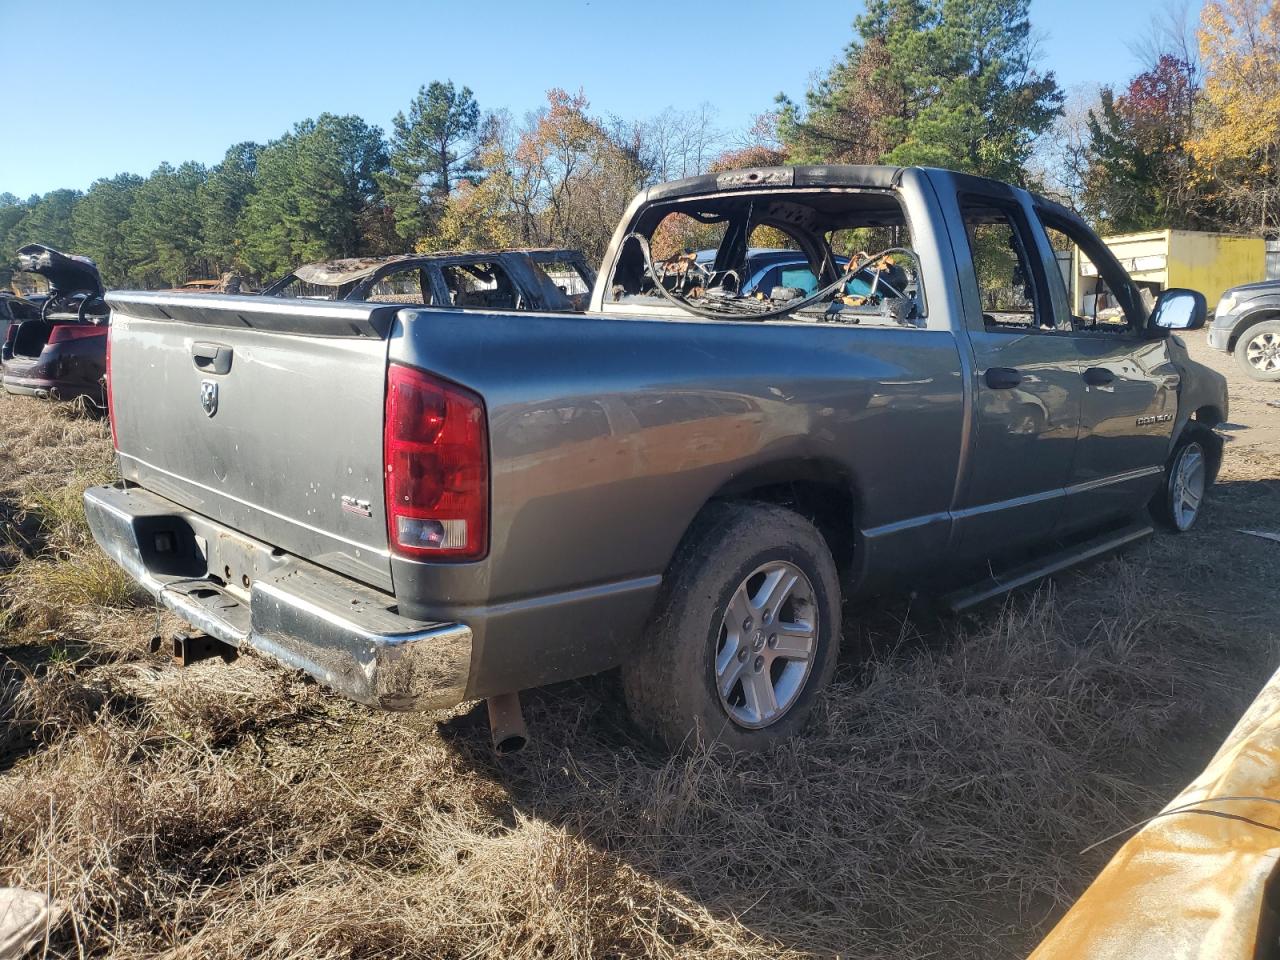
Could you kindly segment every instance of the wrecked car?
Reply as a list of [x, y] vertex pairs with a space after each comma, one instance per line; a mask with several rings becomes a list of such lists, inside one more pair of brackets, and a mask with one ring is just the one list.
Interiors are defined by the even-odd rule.
[[528, 249], [500, 251], [451, 252], [333, 260], [304, 265], [263, 289], [263, 296], [436, 306], [472, 307], [481, 309], [571, 312], [583, 310], [595, 277], [580, 251], [555, 249]]
[[49, 293], [34, 316], [27, 310], [25, 318], [9, 324], [0, 355], [4, 388], [8, 393], [52, 399], [69, 400], [83, 397], [101, 407], [105, 401], [103, 379], [106, 363], [108, 316], [102, 281], [96, 265], [86, 257], [68, 255], [41, 244], [29, 244], [17, 250], [18, 269], [42, 276], [49, 283]]
[[[256, 649], [363, 703], [390, 709], [433, 709], [487, 697], [498, 749], [523, 743], [518, 691], [620, 667], [627, 705], [639, 725], [672, 745], [696, 735], [755, 750], [797, 733], [832, 675], [842, 631], [842, 599], [888, 588], [935, 592], [946, 607], [959, 609], [1150, 535], [1154, 521], [1183, 532], [1199, 517], [1223, 449], [1214, 428], [1228, 416], [1225, 379], [1191, 360], [1176, 332], [1204, 325], [1205, 298], [1188, 290], [1166, 290], [1150, 313], [1123, 268], [1075, 213], [1008, 184], [937, 170], [862, 165], [738, 170], [651, 187], [633, 201], [613, 237], [587, 314], [521, 314], [513, 300], [481, 312], [390, 303], [114, 292], [109, 398], [121, 481], [85, 491], [87, 520], [101, 549], [200, 634], [174, 640], [175, 655]], [[1079, 243], [1123, 307], [1125, 323], [1099, 327], [1073, 314], [1049, 232]], [[750, 249], [769, 246], [807, 264], [817, 287], [744, 291]], [[881, 291], [849, 296], [848, 283], [874, 264], [898, 275]], [[715, 248], [703, 263], [686, 251]]]

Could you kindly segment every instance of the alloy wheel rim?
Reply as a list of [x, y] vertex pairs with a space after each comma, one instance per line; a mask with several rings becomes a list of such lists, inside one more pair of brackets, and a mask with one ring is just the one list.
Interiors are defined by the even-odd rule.
[[1250, 364], [1262, 372], [1274, 372], [1280, 369], [1280, 335], [1272, 332], [1264, 332], [1252, 338], [1246, 346], [1246, 356]]
[[750, 729], [765, 728], [781, 719], [797, 701], [810, 676], [816, 651], [819, 626], [818, 611], [813, 585], [801, 568], [788, 561], [770, 561], [753, 570], [735, 589], [721, 622], [715, 653], [714, 678], [720, 701], [730, 719], [739, 726]]
[[1204, 495], [1206, 471], [1206, 463], [1203, 451], [1198, 443], [1191, 443], [1184, 447], [1172, 476], [1172, 495], [1171, 499], [1173, 518], [1178, 529], [1182, 531], [1189, 529], [1197, 517]]

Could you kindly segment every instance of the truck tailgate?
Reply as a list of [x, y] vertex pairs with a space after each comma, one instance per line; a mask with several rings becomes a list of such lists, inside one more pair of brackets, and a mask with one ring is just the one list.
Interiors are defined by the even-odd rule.
[[383, 417], [388, 336], [398, 307], [254, 297], [137, 293], [111, 293], [110, 363], [113, 417], [122, 475], [159, 495], [282, 550], [385, 590], [391, 586], [382, 468]]

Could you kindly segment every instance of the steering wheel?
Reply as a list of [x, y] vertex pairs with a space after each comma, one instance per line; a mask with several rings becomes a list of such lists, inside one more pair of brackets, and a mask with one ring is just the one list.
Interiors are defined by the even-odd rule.
[[77, 313], [77, 321], [82, 322], [86, 321], [86, 315], [87, 309], [91, 303], [95, 305], [99, 304], [106, 305], [101, 298], [94, 295], [86, 294], [81, 300]]

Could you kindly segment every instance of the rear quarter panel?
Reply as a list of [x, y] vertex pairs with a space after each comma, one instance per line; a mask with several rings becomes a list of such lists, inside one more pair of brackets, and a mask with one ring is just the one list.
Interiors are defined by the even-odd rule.
[[492, 461], [492, 539], [488, 558], [479, 565], [400, 564], [396, 565], [396, 595], [429, 605], [508, 601], [661, 574], [695, 514], [726, 483], [771, 462], [814, 461], [846, 479], [860, 508], [857, 524], [864, 529], [899, 523], [949, 507], [963, 433], [962, 378], [955, 340], [951, 332], [793, 323], [757, 324], [572, 316], [404, 310], [390, 342], [390, 358], [438, 373], [479, 392], [487, 401]]

